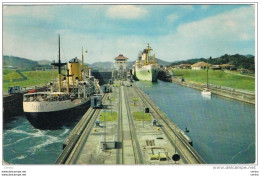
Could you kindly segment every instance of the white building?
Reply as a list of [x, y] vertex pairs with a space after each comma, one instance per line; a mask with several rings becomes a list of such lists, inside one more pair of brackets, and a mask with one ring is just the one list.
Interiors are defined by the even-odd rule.
[[198, 62], [196, 63], [192, 65], [191, 64], [191, 69], [194, 70], [198, 70], [205, 69], [211, 65], [204, 62]]
[[116, 69], [117, 70], [126, 70], [126, 63], [128, 59], [127, 57], [123, 56], [123, 54], [121, 54], [117, 57], [113, 59], [115, 59]]
[[124, 54], [121, 54], [117, 57], [113, 59], [115, 59], [115, 63], [116, 71], [114, 73], [115, 78], [118, 79], [123, 79], [125, 80], [127, 76], [127, 70], [126, 66], [128, 58], [124, 56], [122, 55]]

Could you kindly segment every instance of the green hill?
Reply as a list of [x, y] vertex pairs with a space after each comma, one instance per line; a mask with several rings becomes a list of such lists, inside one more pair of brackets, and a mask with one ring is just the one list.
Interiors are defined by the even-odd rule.
[[[13, 56], [5, 56], [7, 55], [3, 56], [3, 66], [5, 69], [9, 69], [28, 70], [34, 70], [37, 68], [49, 68], [51, 64], [51, 61], [45, 60], [38, 61], [34, 61], [29, 59]], [[115, 67], [115, 63], [113, 62], [96, 62], [92, 64], [87, 64], [88, 66], [94, 70], [105, 71], [110, 71], [114, 69]], [[167, 66], [165, 65], [170, 65], [170, 62], [167, 62], [156, 58], [156, 62], [160, 65]], [[130, 69], [135, 62], [136, 61], [128, 61], [127, 64], [127, 68]]]
[[88, 66], [94, 70], [105, 71], [111, 71], [114, 67], [114, 63], [112, 62], [96, 62], [92, 64], [87, 64]]
[[29, 59], [17, 57], [15, 56], [3, 56], [3, 67], [6, 68], [11, 67], [16, 68], [20, 70], [32, 70], [34, 66], [35, 66], [39, 63], [37, 61], [33, 61]]
[[230, 55], [226, 54], [220, 57], [209, 60], [209, 63], [215, 65], [226, 64], [230, 64], [235, 66], [236, 68], [241, 69], [241, 68], [246, 69], [253, 70], [255, 69], [255, 65], [254, 56], [250, 55], [245, 55], [247, 56], [237, 54], [233, 55]]
[[4, 55], [3, 58], [3, 65], [4, 69], [10, 69], [27, 70], [35, 70], [36, 68], [43, 67], [41, 68], [50, 67], [51, 65], [51, 61], [45, 60], [38, 61], [34, 61], [29, 59], [13, 56], [8, 56]]
[[192, 59], [184, 60], [172, 62], [170, 65], [171, 66], [183, 64], [194, 64], [198, 62], [203, 61], [205, 62], [207, 60], [203, 58], [194, 58]]
[[51, 61], [47, 60], [41, 60], [37, 62], [39, 63], [37, 64], [42, 65], [49, 65], [47, 66], [51, 65]]

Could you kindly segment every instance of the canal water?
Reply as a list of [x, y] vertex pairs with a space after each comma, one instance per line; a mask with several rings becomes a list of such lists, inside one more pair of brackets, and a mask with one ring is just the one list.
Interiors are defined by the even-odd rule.
[[4, 129], [3, 133], [4, 137], [3, 144], [3, 157], [6, 162], [13, 164], [54, 164], [62, 150], [63, 141], [73, 128], [77, 124], [78, 118], [71, 124], [67, 126], [63, 126], [62, 128], [55, 130], [42, 130], [36, 129], [29, 123], [24, 115], [15, 117], [11, 122], [4, 123]]
[[[217, 164], [218, 163], [224, 164], [241, 163], [255, 163], [255, 109], [254, 105], [249, 104], [234, 100], [213, 95], [211, 99], [205, 99], [201, 96], [200, 91], [171, 83], [159, 81], [157, 83], [143, 82], [137, 82], [138, 86], [165, 112], [167, 116], [183, 130], [187, 127], [190, 132], [186, 134], [193, 140], [194, 147], [207, 163]], [[13, 121], [5, 123], [3, 133], [4, 137], [3, 142], [3, 155], [6, 162], [14, 164], [54, 164], [62, 149], [62, 143], [76, 124], [78, 119], [74, 123], [69, 126], [65, 126], [57, 130], [42, 130], [34, 129], [23, 115], [15, 117]]]
[[160, 108], [168, 117], [184, 131], [187, 126], [189, 132], [185, 133], [192, 139], [194, 148], [208, 164], [236, 164], [234, 163], [246, 164], [255, 162], [255, 107], [254, 105], [230, 99], [215, 95], [210, 99], [202, 97], [200, 91], [194, 89], [171, 83], [160, 81], [156, 83], [146, 82], [138, 82], [136, 83]]

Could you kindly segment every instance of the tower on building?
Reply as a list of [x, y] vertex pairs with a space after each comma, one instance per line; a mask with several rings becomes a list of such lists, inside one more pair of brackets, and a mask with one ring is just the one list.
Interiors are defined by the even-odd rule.
[[114, 58], [115, 59], [116, 69], [117, 70], [126, 70], [126, 65], [128, 58], [124, 56], [122, 55], [124, 54], [118, 54], [120, 55]]
[[115, 60], [115, 65], [116, 69], [114, 73], [114, 76], [116, 79], [125, 80], [127, 79], [127, 69], [126, 67], [128, 58], [124, 56], [122, 55], [124, 54], [118, 54], [120, 55], [114, 58]]

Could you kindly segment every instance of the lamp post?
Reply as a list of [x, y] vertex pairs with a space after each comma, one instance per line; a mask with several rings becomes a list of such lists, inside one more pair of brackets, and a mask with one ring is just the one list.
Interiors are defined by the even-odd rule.
[[177, 133], [176, 130], [177, 127], [175, 126], [174, 130], [175, 134], [175, 154], [172, 156], [173, 162], [174, 160], [176, 165], [176, 162], [180, 160], [180, 155], [178, 154], [177, 153], [176, 149], [177, 147], [176, 134]]
[[143, 129], [144, 127], [144, 116], [145, 106], [142, 107], [144, 107], [143, 112]]
[[144, 126], [144, 113], [149, 113], [149, 108], [147, 106], [146, 109], [144, 105], [144, 107], [143, 120], [143, 128]]
[[104, 140], [103, 149], [106, 149], [106, 110], [104, 110], [104, 123], [105, 127], [104, 132]]

